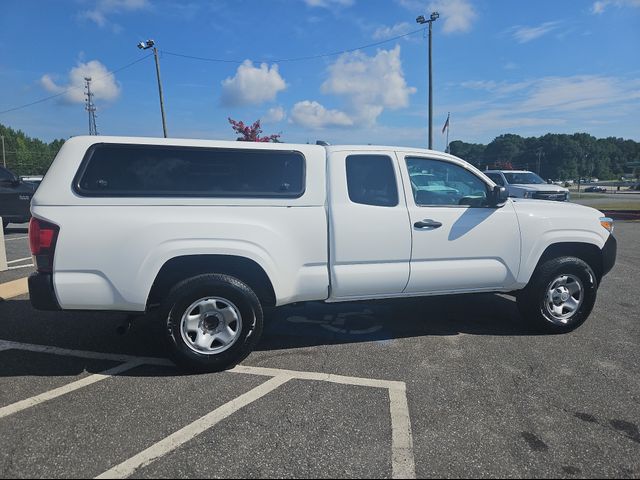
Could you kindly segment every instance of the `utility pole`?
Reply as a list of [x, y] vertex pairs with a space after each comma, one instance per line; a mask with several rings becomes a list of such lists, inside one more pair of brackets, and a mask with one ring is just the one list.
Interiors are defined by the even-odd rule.
[[0, 136], [2, 145], [2, 149], [3, 165], [6, 169], [6, 162], [5, 151], [5, 147], [4, 136]]
[[163, 131], [164, 138], [167, 138], [167, 132], [165, 115], [162, 84], [161, 81], [158, 53], [154, 40], [149, 39], [145, 42], [141, 42], [137, 45], [140, 50], [146, 50], [152, 47], [154, 56], [156, 69], [158, 87], [160, 103]]
[[537, 151], [537, 174], [540, 175], [541, 167], [541, 157], [545, 155], [541, 146]]
[[416, 22], [422, 25], [423, 24], [428, 23], [428, 106], [429, 112], [428, 116], [429, 120], [428, 133], [428, 148], [433, 149], [433, 124], [432, 120], [433, 116], [433, 101], [432, 78], [432, 25], [439, 17], [439, 12], [432, 12], [428, 21], [423, 15], [417, 17]]
[[85, 82], [85, 86], [86, 92], [85, 91], [86, 99], [85, 109], [88, 113], [89, 125], [89, 135], [98, 135], [96, 123], [96, 108], [93, 102], [93, 97], [94, 95], [91, 91], [91, 86], [92, 77], [84, 77]]

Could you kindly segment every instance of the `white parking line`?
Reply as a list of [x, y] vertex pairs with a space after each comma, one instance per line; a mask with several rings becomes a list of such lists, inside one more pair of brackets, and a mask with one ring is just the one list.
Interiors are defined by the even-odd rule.
[[22, 236], [24, 237], [14, 237], [6, 238], [5, 236], [5, 242], [11, 241], [18, 240], [28, 239], [30, 237], [26, 236]]
[[239, 410], [268, 394], [291, 379], [289, 375], [279, 375], [269, 380], [248, 392], [225, 404], [180, 430], [160, 441], [126, 461], [98, 476], [97, 479], [117, 479], [126, 478], [134, 474], [136, 470], [145, 466], [164, 455], [174, 450], [207, 430]]
[[0, 348], [4, 347], [12, 349], [57, 355], [62, 356], [68, 356], [88, 359], [103, 360], [126, 363], [131, 362], [138, 362], [145, 365], [166, 366], [174, 366], [173, 362], [167, 359], [154, 357], [141, 357], [122, 354], [117, 354], [87, 351], [75, 350], [49, 346], [23, 343], [3, 340], [0, 340]]
[[[297, 371], [239, 365], [228, 372], [234, 373], [274, 377], [263, 384], [231, 401], [138, 454], [95, 478], [123, 478], [132, 475], [135, 471], [174, 449], [215, 425], [223, 419], [267, 394], [292, 379], [329, 382], [336, 384], [388, 389], [389, 394], [392, 436], [392, 478], [415, 478], [415, 465], [410, 417], [406, 392], [406, 386], [404, 382], [345, 376], [314, 372]], [[124, 364], [37, 396], [0, 409], [0, 418], [75, 390], [141, 365], [174, 366], [168, 359], [86, 351], [0, 340], [0, 351], [11, 349], [90, 359], [116, 361]]]
[[35, 265], [33, 264], [26, 264], [28, 265], [12, 266], [8, 267], [7, 271], [8, 270], [15, 270], [23, 268], [33, 267]]
[[258, 367], [244, 366], [240, 365], [229, 371], [231, 372], [256, 375], [273, 376], [284, 374], [290, 375], [294, 378], [303, 380], [320, 381], [348, 385], [360, 386], [376, 388], [399, 389], [404, 391], [405, 387], [404, 382], [382, 380], [336, 375], [324, 373], [286, 370]]
[[404, 389], [389, 389], [390, 403], [390, 410], [392, 430], [392, 478], [397, 479], [416, 479], [412, 432], [406, 392], [406, 388]]
[[34, 406], [56, 398], [79, 389], [106, 379], [137, 367], [144, 364], [143, 362], [129, 362], [87, 377], [41, 394], [15, 403], [4, 407], [0, 409], [0, 419]]
[[10, 265], [11, 264], [18, 263], [23, 261], [32, 260], [32, 257], [27, 257], [19, 259], [9, 261], [6, 263]]

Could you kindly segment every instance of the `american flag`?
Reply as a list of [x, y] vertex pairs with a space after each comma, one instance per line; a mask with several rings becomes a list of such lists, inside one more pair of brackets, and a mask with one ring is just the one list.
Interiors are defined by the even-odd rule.
[[444, 134], [447, 129], [449, 128], [449, 123], [450, 115], [449, 113], [446, 121], [444, 125], [442, 130], [442, 134]]

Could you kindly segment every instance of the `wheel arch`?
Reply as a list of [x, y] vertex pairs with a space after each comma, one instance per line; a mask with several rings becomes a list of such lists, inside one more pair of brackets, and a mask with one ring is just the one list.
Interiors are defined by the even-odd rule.
[[558, 242], [547, 246], [536, 264], [536, 269], [549, 259], [567, 256], [579, 258], [589, 265], [593, 271], [599, 284], [604, 274], [602, 251], [599, 247], [591, 243], [583, 242]]
[[195, 255], [184, 255], [171, 258], [163, 264], [155, 278], [148, 296], [146, 304], [147, 310], [158, 306], [174, 285], [181, 281], [198, 275], [210, 273], [226, 274], [237, 278], [247, 284], [256, 294], [264, 307], [271, 307], [276, 305], [276, 295], [272, 282], [263, 268], [255, 261], [246, 257], [231, 255], [205, 254], [197, 254]]

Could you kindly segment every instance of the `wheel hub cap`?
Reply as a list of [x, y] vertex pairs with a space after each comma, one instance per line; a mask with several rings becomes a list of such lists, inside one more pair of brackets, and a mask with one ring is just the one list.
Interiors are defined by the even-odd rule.
[[582, 282], [578, 277], [568, 274], [557, 276], [548, 286], [543, 306], [551, 322], [564, 325], [569, 323], [582, 304], [584, 297], [584, 288]]
[[240, 336], [242, 329], [242, 317], [238, 308], [230, 301], [220, 297], [205, 297], [194, 302], [186, 309], [182, 317], [180, 327], [182, 339], [188, 348], [200, 354], [213, 355], [220, 354], [234, 345]]
[[213, 332], [218, 329], [222, 321], [222, 319], [220, 315], [216, 313], [206, 313], [202, 321], [201, 326], [202, 329], [209, 332]]

